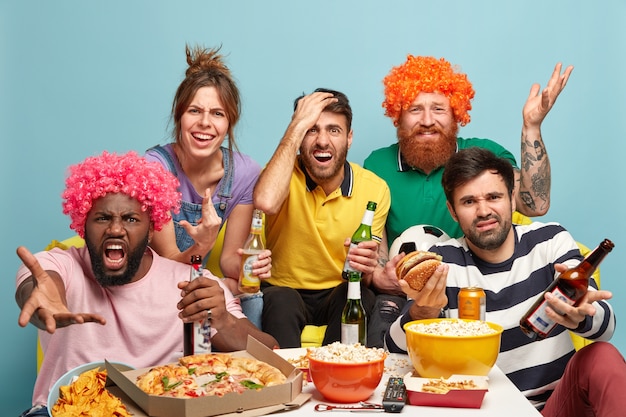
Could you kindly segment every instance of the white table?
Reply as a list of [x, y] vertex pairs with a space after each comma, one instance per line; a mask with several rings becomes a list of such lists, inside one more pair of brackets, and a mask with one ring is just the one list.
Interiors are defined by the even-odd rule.
[[[443, 416], [449, 417], [462, 416], [500, 417], [537, 416], [541, 415], [496, 365], [489, 374], [489, 390], [485, 395], [481, 409], [433, 407], [429, 407], [406, 405], [400, 414], [422, 415], [430, 417]], [[380, 384], [368, 402], [382, 403], [382, 395], [386, 386], [387, 380], [390, 376], [403, 376], [414, 370], [407, 355], [390, 354], [385, 363], [385, 372]], [[298, 409], [279, 414], [287, 416], [306, 416], [321, 415], [314, 410], [315, 405], [321, 403], [339, 405], [326, 401], [323, 397], [315, 388], [313, 383], [309, 382], [303, 387], [303, 392], [312, 394], [311, 399]], [[275, 352], [285, 358], [296, 358], [304, 354], [305, 349], [282, 349]], [[326, 414], [347, 413], [351, 411], [340, 411], [325, 412]]]

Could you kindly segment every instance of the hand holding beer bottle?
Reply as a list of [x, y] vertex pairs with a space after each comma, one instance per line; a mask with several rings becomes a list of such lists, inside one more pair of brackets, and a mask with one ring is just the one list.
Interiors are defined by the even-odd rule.
[[[376, 202], [369, 201], [361, 223], [352, 236], [349, 250], [357, 246], [360, 242], [372, 240], [371, 228], [373, 221], [375, 211], [377, 206]], [[347, 280], [350, 272], [358, 272], [350, 266], [348, 258], [346, 257], [342, 273], [342, 277]]]
[[555, 297], [571, 305], [576, 306], [586, 293], [589, 285], [589, 280], [595, 270], [606, 256], [613, 249], [614, 245], [609, 239], [604, 239], [596, 249], [595, 249], [582, 260], [580, 264], [561, 273], [541, 295], [520, 321], [520, 327], [527, 336], [532, 339], [544, 339], [556, 327], [557, 323], [550, 319], [545, 311], [549, 304], [545, 299], [545, 295], [548, 291]]
[[249, 236], [246, 241], [243, 248], [242, 263], [238, 284], [239, 290], [243, 293], [247, 293], [251, 294], [256, 293], [260, 290], [260, 280], [258, 276], [253, 275], [253, 264], [258, 260], [258, 256], [265, 248], [262, 238], [263, 226], [263, 214], [262, 210], [254, 209], [250, 232]]
[[[184, 323], [184, 332], [183, 355], [185, 356], [202, 353], [211, 352], [211, 346], [210, 335], [211, 329], [210, 314], [210, 310], [207, 311], [208, 316], [206, 319], [190, 323]], [[190, 281], [194, 280], [202, 275], [202, 258], [198, 255], [192, 255], [191, 260]]]

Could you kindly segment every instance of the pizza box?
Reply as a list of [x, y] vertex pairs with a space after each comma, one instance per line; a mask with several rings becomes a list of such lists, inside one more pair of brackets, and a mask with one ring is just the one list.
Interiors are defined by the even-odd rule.
[[[124, 370], [116, 364], [105, 361], [108, 377], [117, 386], [122, 397], [128, 397], [134, 404], [128, 404], [132, 410], [135, 405], [146, 414], [134, 412], [136, 416], [165, 417], [206, 417], [234, 413], [239, 416], [249, 416], [264, 415], [271, 412], [296, 408], [300, 406], [310, 398], [310, 394], [301, 394], [303, 379], [302, 372], [254, 338], [248, 337], [247, 350], [234, 352], [232, 356], [252, 357], [265, 362], [277, 368], [287, 377], [287, 381], [283, 384], [264, 388], [258, 391], [252, 390], [241, 393], [230, 393], [221, 397], [215, 396], [208, 396], [196, 398], [175, 398], [150, 395], [141, 390], [135, 383], [137, 377], [152, 368], [151, 367], [133, 370]], [[118, 393], [114, 386], [111, 393]]]
[[407, 391], [407, 397], [408, 403], [412, 405], [442, 407], [465, 408], [481, 408], [482, 402], [485, 394], [488, 390], [488, 378], [485, 376], [461, 375], [451, 375], [446, 381], [463, 381], [472, 380], [477, 387], [474, 389], [453, 389], [444, 394], [425, 392], [422, 391], [422, 385], [434, 379], [426, 378], [413, 377], [412, 371], [404, 377], [404, 381]]

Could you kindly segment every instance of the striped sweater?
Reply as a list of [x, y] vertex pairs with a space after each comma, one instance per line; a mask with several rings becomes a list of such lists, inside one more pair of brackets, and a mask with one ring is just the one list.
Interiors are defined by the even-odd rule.
[[[582, 258], [576, 243], [570, 234], [559, 224], [535, 222], [529, 225], [514, 225], [515, 247], [513, 256], [507, 261], [497, 264], [486, 263], [472, 254], [463, 238], [450, 240], [436, 245], [431, 250], [440, 254], [449, 266], [446, 291], [448, 299], [446, 317], [458, 317], [458, 293], [461, 287], [476, 286], [483, 288], [486, 294], [486, 320], [502, 325], [504, 329], [497, 365], [537, 408], [541, 408], [562, 376], [566, 365], [575, 352], [570, 336], [564, 327], [558, 325], [545, 340], [533, 341], [524, 334], [519, 327], [519, 320], [554, 279], [556, 275], [554, 264], [559, 262], [574, 267]], [[612, 336], [615, 326], [615, 316], [609, 303], [602, 301], [594, 303], [597, 311], [594, 317], [588, 316], [574, 332], [588, 339], [608, 341]], [[409, 301], [398, 319], [394, 322], [385, 336], [386, 347], [392, 352], [406, 352], [406, 339], [402, 326], [412, 320], [407, 313], [410, 306]], [[595, 281], [591, 280], [589, 291], [597, 289]]]

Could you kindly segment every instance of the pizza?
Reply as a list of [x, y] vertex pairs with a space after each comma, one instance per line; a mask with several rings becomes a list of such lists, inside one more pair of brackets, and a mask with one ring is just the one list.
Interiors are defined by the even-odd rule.
[[221, 396], [232, 392], [241, 393], [251, 389], [256, 390], [283, 383], [287, 380], [280, 370], [266, 363], [253, 358], [233, 356], [225, 353], [206, 353], [181, 357], [178, 363], [156, 366], [136, 378], [138, 387], [148, 394], [155, 395], [182, 398], [191, 398], [212, 395]]

